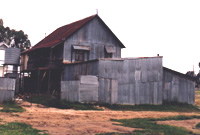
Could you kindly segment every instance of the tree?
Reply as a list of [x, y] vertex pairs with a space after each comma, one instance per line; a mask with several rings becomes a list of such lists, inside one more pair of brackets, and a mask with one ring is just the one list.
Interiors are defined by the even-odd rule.
[[3, 19], [0, 19], [0, 26], [3, 26]]
[[[8, 45], [10, 46], [8, 47], [20, 48], [21, 50], [22, 51], [23, 51], [30, 48], [31, 46], [30, 40], [28, 39], [28, 35], [23, 32], [22, 30], [18, 31], [17, 31], [13, 29], [8, 28], [10, 27], [5, 27], [4, 28], [3, 23], [0, 23], [3, 25], [0, 25], [0, 43], [3, 42], [4, 42]], [[1, 18], [2, 22], [4, 21]]]

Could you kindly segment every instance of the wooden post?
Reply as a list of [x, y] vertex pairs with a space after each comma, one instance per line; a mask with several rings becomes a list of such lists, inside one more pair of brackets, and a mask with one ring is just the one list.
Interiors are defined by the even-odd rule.
[[3, 65], [3, 70], [2, 77], [4, 77], [4, 71], [5, 65]]
[[47, 93], [50, 94], [50, 86], [51, 82], [50, 84], [51, 78], [51, 70], [49, 70], [48, 81], [48, 89]]
[[36, 93], [39, 94], [40, 88], [40, 70], [38, 68], [38, 74], [37, 87]]
[[22, 92], [24, 92], [24, 70], [22, 76], [23, 76], [22, 79]]

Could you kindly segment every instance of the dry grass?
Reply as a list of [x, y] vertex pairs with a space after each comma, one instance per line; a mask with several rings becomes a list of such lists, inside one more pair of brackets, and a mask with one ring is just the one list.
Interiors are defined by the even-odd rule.
[[200, 106], [200, 89], [196, 89], [195, 94], [195, 104], [198, 106]]

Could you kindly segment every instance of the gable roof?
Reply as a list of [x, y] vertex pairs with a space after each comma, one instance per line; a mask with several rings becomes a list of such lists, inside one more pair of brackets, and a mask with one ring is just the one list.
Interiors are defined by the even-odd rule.
[[36, 49], [43, 48], [47, 48], [52, 47], [59, 44], [63, 42], [70, 36], [86, 24], [92, 20], [96, 17], [98, 17], [100, 20], [110, 31], [121, 44], [121, 48], [125, 48], [125, 47], [121, 42], [114, 34], [109, 28], [97, 14], [95, 15], [93, 15], [78, 21], [72, 23], [61, 27], [57, 29], [50, 34], [34, 46], [30, 49], [23, 52], [21, 53], [26, 53], [32, 51]]
[[0, 42], [0, 49], [8, 48], [9, 46], [4, 42]]

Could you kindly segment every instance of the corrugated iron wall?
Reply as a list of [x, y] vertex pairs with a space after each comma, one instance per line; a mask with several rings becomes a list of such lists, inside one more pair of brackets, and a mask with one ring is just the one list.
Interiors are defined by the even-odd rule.
[[162, 104], [162, 80], [163, 74], [162, 61], [162, 57], [156, 57], [152, 58], [146, 58], [113, 60], [106, 59], [102, 60], [82, 63], [72, 64], [65, 65], [64, 72], [63, 81], [78, 80], [80, 75], [96, 75], [99, 79], [99, 95], [98, 95], [100, 103], [107, 103], [130, 104]]
[[84, 103], [98, 102], [98, 85], [99, 87], [98, 78], [96, 76], [92, 76], [90, 75], [88, 76], [80, 76], [80, 80], [78, 81], [61, 81], [61, 98], [62, 100], [66, 100], [72, 102], [86, 102]]
[[89, 60], [93, 60], [99, 58], [104, 58], [105, 56], [105, 46], [110, 46], [114, 48], [115, 49], [115, 53], [113, 53], [113, 58], [121, 58], [121, 49], [119, 41], [113, 36], [111, 32], [106, 29], [100, 22], [97, 18], [87, 24], [75, 33], [69, 38], [65, 41], [64, 46], [63, 60], [69, 62], [74, 61], [74, 57], [72, 57], [72, 47], [73, 45], [86, 46], [90, 48], [89, 55]]
[[0, 78], [0, 102], [9, 101], [13, 100], [14, 99], [15, 87], [16, 79], [4, 78]]
[[183, 78], [176, 74], [167, 70], [164, 70], [163, 73], [163, 100], [169, 102], [179, 102], [183, 103], [194, 104], [195, 102], [195, 88], [194, 81], [187, 79]]
[[[104, 91], [107, 86], [107, 83], [100, 82], [103, 81], [111, 79], [109, 80], [117, 80], [118, 82], [118, 98], [117, 103], [120, 104], [162, 104], [162, 76], [163, 72], [162, 67], [162, 59], [161, 57], [158, 57], [154, 58], [142, 58], [117, 61], [111, 60], [112, 61], [107, 60], [103, 60], [99, 61], [99, 69], [100, 87], [100, 91]], [[101, 94], [99, 96], [99, 100], [100, 102], [104, 102], [105, 98], [105, 96]]]
[[180, 76], [174, 73], [163, 70], [162, 61], [162, 57], [153, 57], [151, 58], [122, 59], [115, 60], [111, 59], [102, 59], [88, 62], [73, 64], [65, 65], [63, 81], [79, 80], [79, 75], [93, 75], [98, 77], [99, 84], [98, 101], [99, 103], [122, 104], [162, 104], [163, 101], [173, 102], [176, 101], [190, 104], [194, 104], [195, 94], [194, 82], [192, 80], [184, 78], [184, 75]]

